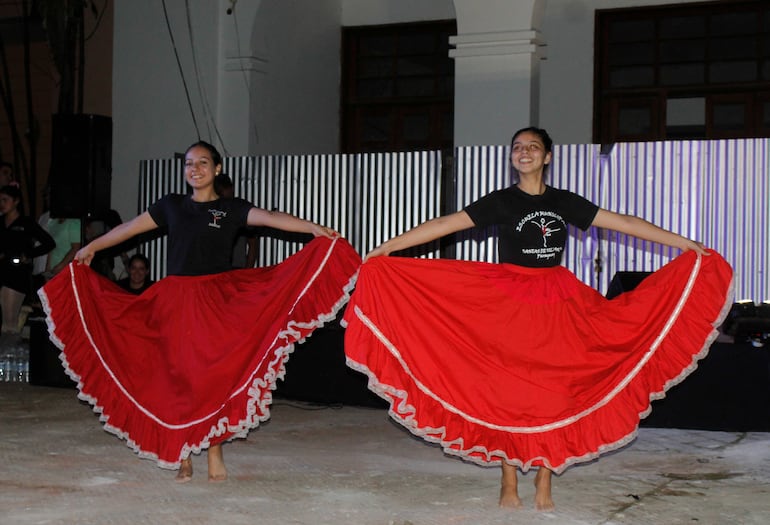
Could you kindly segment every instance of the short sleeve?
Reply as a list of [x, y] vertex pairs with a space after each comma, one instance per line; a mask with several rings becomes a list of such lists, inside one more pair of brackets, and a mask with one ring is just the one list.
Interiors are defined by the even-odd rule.
[[236, 205], [237, 215], [239, 219], [243, 226], [247, 225], [249, 211], [255, 206], [250, 202], [241, 198], [234, 198], [233, 200]]
[[502, 214], [504, 210], [503, 195], [502, 191], [498, 190], [490, 193], [482, 197], [464, 208], [464, 210], [469, 216], [476, 227], [484, 227], [499, 223], [502, 218]]
[[568, 222], [582, 230], [585, 231], [590, 227], [599, 209], [598, 206], [587, 199], [577, 194], [570, 192], [565, 192], [568, 197], [569, 202], [565, 209], [569, 211], [567, 218]]
[[166, 195], [149, 206], [147, 210], [154, 222], [160, 227], [167, 226], [168, 222], [167, 213], [167, 203], [170, 196]]

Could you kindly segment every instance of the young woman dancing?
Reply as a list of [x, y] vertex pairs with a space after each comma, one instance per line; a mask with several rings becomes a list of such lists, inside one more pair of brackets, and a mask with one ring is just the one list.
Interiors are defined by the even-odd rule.
[[[601, 209], [581, 196], [546, 185], [546, 169], [552, 158], [552, 141], [545, 130], [525, 127], [513, 136], [511, 160], [519, 178], [514, 186], [488, 194], [459, 212], [433, 219], [383, 243], [367, 255], [343, 321], [347, 324], [345, 347], [349, 366], [368, 374], [370, 388], [390, 402], [390, 415], [419, 437], [441, 444], [446, 452], [483, 465], [502, 465], [500, 506], [521, 507], [516, 471], [537, 467], [535, 505], [539, 510], [552, 510], [551, 477], [573, 464], [588, 461], [633, 440], [640, 419], [650, 411], [650, 403], [692, 371], [717, 334], [716, 329], [731, 304], [732, 271], [722, 257], [700, 244], [638, 218]], [[567, 239], [568, 223], [585, 230], [594, 225], [681, 249], [684, 253], [646, 279], [638, 288], [610, 301], [580, 281], [560, 264]], [[500, 264], [446, 260], [381, 257], [467, 228], [497, 225]]]
[[[212, 145], [199, 141], [188, 148], [185, 155], [185, 180], [192, 189], [191, 195], [173, 194], [163, 197], [142, 214], [92, 241], [76, 253], [76, 261], [41, 290], [52, 340], [62, 349], [61, 358], [70, 376], [78, 383], [79, 397], [92, 403], [108, 430], [124, 439], [142, 457], [154, 458], [161, 467], [178, 469], [177, 482], [188, 482], [194, 474], [190, 455], [208, 448], [208, 480], [223, 481], [227, 476], [221, 446], [224, 441], [243, 436], [268, 417], [272, 390], [295, 343], [301, 341], [335, 314], [346, 302], [361, 260], [356, 251], [331, 229], [282, 212], [263, 210], [239, 198], [219, 198], [214, 189], [214, 181], [222, 169], [222, 157]], [[168, 229], [168, 276], [135, 297], [87, 267], [97, 252], [160, 226]], [[317, 237], [296, 254], [272, 267], [231, 271], [232, 244], [240, 229], [248, 224], [311, 234]]]

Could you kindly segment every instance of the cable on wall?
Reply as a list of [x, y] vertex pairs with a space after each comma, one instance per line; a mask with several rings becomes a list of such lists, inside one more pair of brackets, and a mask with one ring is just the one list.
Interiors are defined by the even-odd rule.
[[[237, 15], [233, 17], [234, 30], [236, 39], [236, 43], [239, 61], [243, 55], [241, 49], [241, 43]], [[244, 69], [240, 67], [241, 74], [247, 93], [250, 93], [251, 87], [248, 82], [248, 78]], [[231, 0], [231, 7], [227, 9], [227, 14], [230, 15], [234, 14], [237, 0]], [[253, 130], [256, 142], [259, 143], [259, 134], [256, 122], [253, 122]]]
[[196, 131], [197, 139], [201, 141], [201, 136], [200, 131], [192, 104], [189, 91], [180, 60], [177, 46], [174, 39], [166, 5], [166, 0], [162, 0], [162, 5], [164, 13], [164, 16], [168, 32], [170, 37], [181, 79], [183, 84], [186, 97], [191, 115]]
[[201, 76], [198, 64], [198, 59], [194, 39], [189, 0], [185, 0], [186, 19], [190, 44], [190, 50], [192, 57], [193, 65], [198, 89], [205, 115], [208, 134], [210, 136], [212, 127], [222, 149], [222, 153], [227, 157], [229, 153], [213, 116], [207, 92], [201, 81]]
[[96, 14], [97, 18], [94, 26], [90, 33], [83, 39], [88, 42], [93, 36], [96, 32], [100, 26], [105, 13], [107, 10], [107, 5], [110, 0], [104, 0], [101, 10], [99, 10], [97, 15], [96, 8], [92, 1], [91, 8], [92, 12]]

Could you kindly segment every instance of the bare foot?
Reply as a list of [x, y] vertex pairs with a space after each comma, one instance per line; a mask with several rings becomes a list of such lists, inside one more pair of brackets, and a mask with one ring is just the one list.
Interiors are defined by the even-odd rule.
[[223, 458], [223, 455], [221, 445], [212, 445], [208, 451], [208, 480], [215, 483], [222, 482], [227, 479], [227, 473]]
[[191, 481], [193, 473], [192, 461], [189, 457], [181, 461], [180, 467], [174, 480], [178, 483], [186, 483]]
[[508, 508], [519, 509], [523, 507], [523, 504], [517, 492], [517, 488], [506, 485], [501, 485], [499, 505], [502, 508]]
[[516, 509], [524, 507], [519, 497], [517, 487], [518, 483], [517, 474], [517, 467], [503, 463], [502, 466], [502, 475], [499, 506], [503, 508], [512, 508]]
[[535, 506], [538, 511], [550, 511], [555, 509], [555, 505], [552, 498], [551, 489], [551, 483], [552, 471], [544, 467], [540, 467], [535, 478], [534, 484], [536, 489], [535, 500]]

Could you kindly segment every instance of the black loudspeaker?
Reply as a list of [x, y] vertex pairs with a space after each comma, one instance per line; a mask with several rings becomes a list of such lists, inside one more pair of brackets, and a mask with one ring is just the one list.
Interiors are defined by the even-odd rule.
[[29, 382], [31, 385], [73, 388], [77, 385], [65, 372], [62, 363], [59, 358], [60, 350], [50, 341], [45, 318], [29, 319], [28, 324], [30, 328]]
[[651, 274], [653, 272], [633, 271], [620, 271], [615, 274], [610, 282], [606, 296], [607, 299], [611, 299], [623, 293], [634, 289], [640, 284], [642, 280]]
[[77, 115], [54, 115], [52, 121], [52, 147], [51, 166], [49, 174], [50, 200], [50, 215], [56, 218], [83, 218], [89, 215], [103, 215], [110, 210], [112, 138], [112, 121], [110, 117], [95, 115], [79, 114]]
[[770, 353], [758, 349], [747, 343], [716, 343], [711, 346], [708, 356], [698, 363], [698, 367], [686, 380], [670, 389], [664, 398], [652, 402], [652, 413], [640, 423], [643, 427], [673, 428], [739, 432], [770, 432]]
[[296, 345], [294, 351], [285, 365], [286, 373], [283, 381], [278, 381], [273, 397], [327, 405], [351, 405], [378, 408], [387, 408], [387, 403], [367, 388], [368, 378], [363, 374], [355, 371], [347, 366], [344, 351], [344, 330], [336, 320], [317, 330], [301, 344]]

